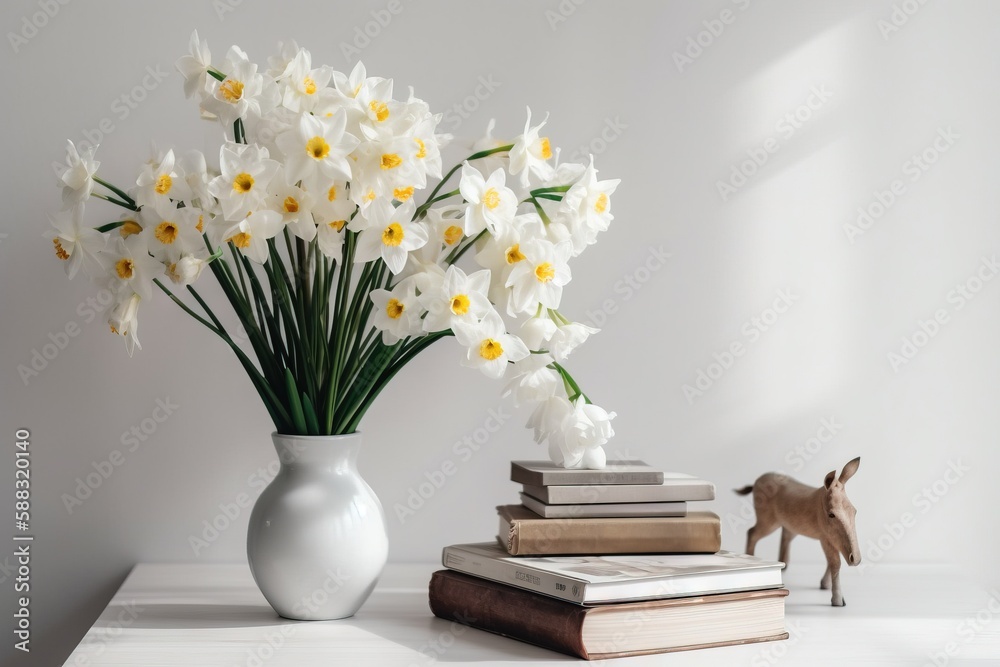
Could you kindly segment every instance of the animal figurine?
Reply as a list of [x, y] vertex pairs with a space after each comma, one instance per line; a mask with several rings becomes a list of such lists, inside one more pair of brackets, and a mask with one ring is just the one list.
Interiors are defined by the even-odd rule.
[[779, 560], [787, 565], [791, 540], [798, 534], [819, 540], [827, 560], [827, 568], [819, 586], [823, 591], [832, 588], [831, 606], [845, 606], [839, 579], [842, 555], [850, 567], [861, 563], [861, 554], [856, 533], [855, 518], [857, 511], [846, 495], [845, 484], [858, 470], [861, 461], [859, 456], [847, 463], [838, 478], [835, 470], [827, 474], [822, 487], [815, 488], [799, 482], [781, 473], [767, 473], [761, 476], [751, 485], [735, 490], [738, 495], [752, 494], [757, 522], [748, 530], [746, 553], [752, 556], [759, 540], [782, 528], [779, 555]]

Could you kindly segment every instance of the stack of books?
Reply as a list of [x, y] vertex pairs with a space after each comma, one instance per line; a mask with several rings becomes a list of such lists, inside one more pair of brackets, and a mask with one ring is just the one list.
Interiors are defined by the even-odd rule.
[[781, 563], [722, 551], [720, 517], [710, 512], [688, 511], [687, 503], [714, 499], [714, 484], [690, 476], [660, 472], [640, 461], [611, 461], [604, 470], [566, 470], [547, 462], [514, 461], [510, 479], [522, 484], [521, 505], [498, 506], [500, 529], [496, 541], [448, 546], [443, 551], [444, 570], [434, 573], [430, 586], [430, 607], [437, 616], [583, 658], [598, 659], [786, 639]]

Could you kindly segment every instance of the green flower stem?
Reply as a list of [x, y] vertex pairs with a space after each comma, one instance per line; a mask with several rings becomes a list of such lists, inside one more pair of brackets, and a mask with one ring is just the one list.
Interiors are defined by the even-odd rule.
[[124, 201], [102, 194], [92, 192], [91, 196], [101, 199], [132, 211], [136, 211], [140, 210], [133, 204], [130, 204]]
[[562, 365], [557, 362], [553, 361], [549, 366], [558, 372], [567, 386], [567, 392], [570, 402], [576, 401], [579, 397], [583, 397], [586, 403], [593, 403], [582, 390], [572, 376]]
[[97, 183], [103, 186], [115, 194], [123, 201], [133, 206], [133, 208], [136, 204], [135, 200], [129, 196], [126, 192], [94, 175], [93, 180]]

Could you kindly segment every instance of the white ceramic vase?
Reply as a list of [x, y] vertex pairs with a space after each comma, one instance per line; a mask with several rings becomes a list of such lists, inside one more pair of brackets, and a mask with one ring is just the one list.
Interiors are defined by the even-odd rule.
[[388, 550], [384, 513], [378, 498], [357, 471], [356, 460], [361, 444], [361, 433], [333, 436], [293, 436], [274, 433], [272, 438], [280, 460], [280, 470], [255, 503], [249, 522], [247, 544], [249, 565], [257, 585], [278, 615], [295, 620], [329, 620], [352, 616], [370, 595], [386, 562]]

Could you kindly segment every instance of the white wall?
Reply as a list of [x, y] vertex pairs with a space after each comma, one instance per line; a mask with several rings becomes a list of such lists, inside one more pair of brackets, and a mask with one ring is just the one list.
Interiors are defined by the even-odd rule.
[[[604, 176], [621, 178], [612, 230], [577, 261], [564, 310], [582, 317], [610, 300], [617, 309], [598, 336], [574, 356], [572, 366], [594, 399], [618, 411], [616, 445], [665, 469], [693, 472], [717, 482], [725, 548], [742, 549], [747, 524], [730, 489], [776, 468], [818, 484], [826, 472], [861, 454], [862, 469], [850, 485], [867, 562], [952, 561], [996, 583], [994, 570], [998, 404], [1000, 280], [992, 280], [962, 308], [948, 295], [1000, 249], [997, 114], [1000, 61], [995, 37], [1000, 5], [988, 2], [929, 2], [885, 38], [877, 22], [891, 20], [893, 2], [585, 2], [394, 2], [403, 9], [361, 52], [370, 72], [388, 75], [444, 112], [475, 93], [481, 77], [500, 84], [466, 120], [453, 111], [444, 127], [469, 140], [494, 116], [504, 134], [519, 132], [525, 104], [550, 113], [552, 141], [569, 152], [590, 144]], [[163, 299], [142, 311], [141, 350], [130, 360], [100, 318], [88, 323], [85, 300], [96, 291], [81, 278], [68, 284], [42, 233], [58, 199], [49, 163], [60, 159], [64, 138], [81, 139], [106, 118], [115, 128], [101, 143], [102, 173], [121, 183], [134, 176], [151, 140], [179, 147], [213, 146], [217, 127], [200, 121], [172, 66], [196, 26], [219, 54], [235, 41], [262, 62], [279, 39], [295, 38], [321, 61], [349, 70], [340, 46], [390, 3], [219, 1], [213, 3], [71, 2], [24, 44], [4, 46], [4, 203], [0, 240], [2, 419], [8, 471], [17, 427], [32, 429], [35, 550], [33, 574], [36, 664], [55, 664], [78, 640], [136, 561], [241, 560], [248, 510], [197, 556], [188, 541], [229, 502], [260, 491], [253, 474], [273, 460], [267, 415], [228, 349]], [[509, 459], [545, 456], [521, 427], [524, 417], [499, 399], [499, 385], [457, 366], [445, 340], [404, 371], [368, 414], [361, 468], [388, 510], [393, 561], [433, 560], [446, 543], [491, 538], [495, 506], [517, 498], [507, 475]], [[61, 500], [167, 397], [180, 407], [72, 514]], [[83, 331], [26, 386], [16, 369], [72, 321]], [[771, 137], [780, 148], [725, 202], [715, 184]], [[940, 308], [949, 319], [910, 362], [894, 370], [886, 357]], [[681, 390], [736, 340], [747, 349], [692, 405]], [[394, 508], [449, 459], [459, 472], [403, 522]], [[844, 228], [897, 178], [905, 190], [874, 224], [851, 242]], [[732, 20], [681, 73], [673, 56], [725, 9]], [[500, 408], [513, 417], [468, 461], [453, 448]], [[755, 342], [743, 333], [743, 324], [767, 309], [782, 289], [795, 301]], [[125, 119], [115, 100], [141, 83], [149, 66], [169, 74]], [[957, 138], [924, 173], [906, 165], [948, 127]], [[2, 5], [4, 31], [18, 32], [43, 3], [25, 0]], [[0, 480], [0, 537], [13, 533], [12, 474]], [[827, 418], [838, 424], [835, 436], [806, 460], [795, 458]], [[803, 539], [793, 546], [794, 566], [822, 571], [818, 546]], [[643, 273], [650, 251], [661, 247], [672, 255], [659, 271]], [[917, 522], [897, 540], [885, 532], [906, 511]], [[955, 461], [969, 468], [953, 486], [939, 480]], [[936, 482], [946, 495], [932, 504], [915, 496]], [[781, 119], [797, 112], [809, 117], [790, 133]], [[811, 111], [802, 106], [817, 88], [830, 94]], [[13, 609], [10, 577], [3, 582], [4, 618]], [[868, 544], [880, 538], [892, 547], [880, 559]], [[626, 275], [646, 280], [637, 292], [622, 288]], [[846, 586], [865, 585], [854, 569]], [[773, 537], [758, 552], [776, 554]]]

